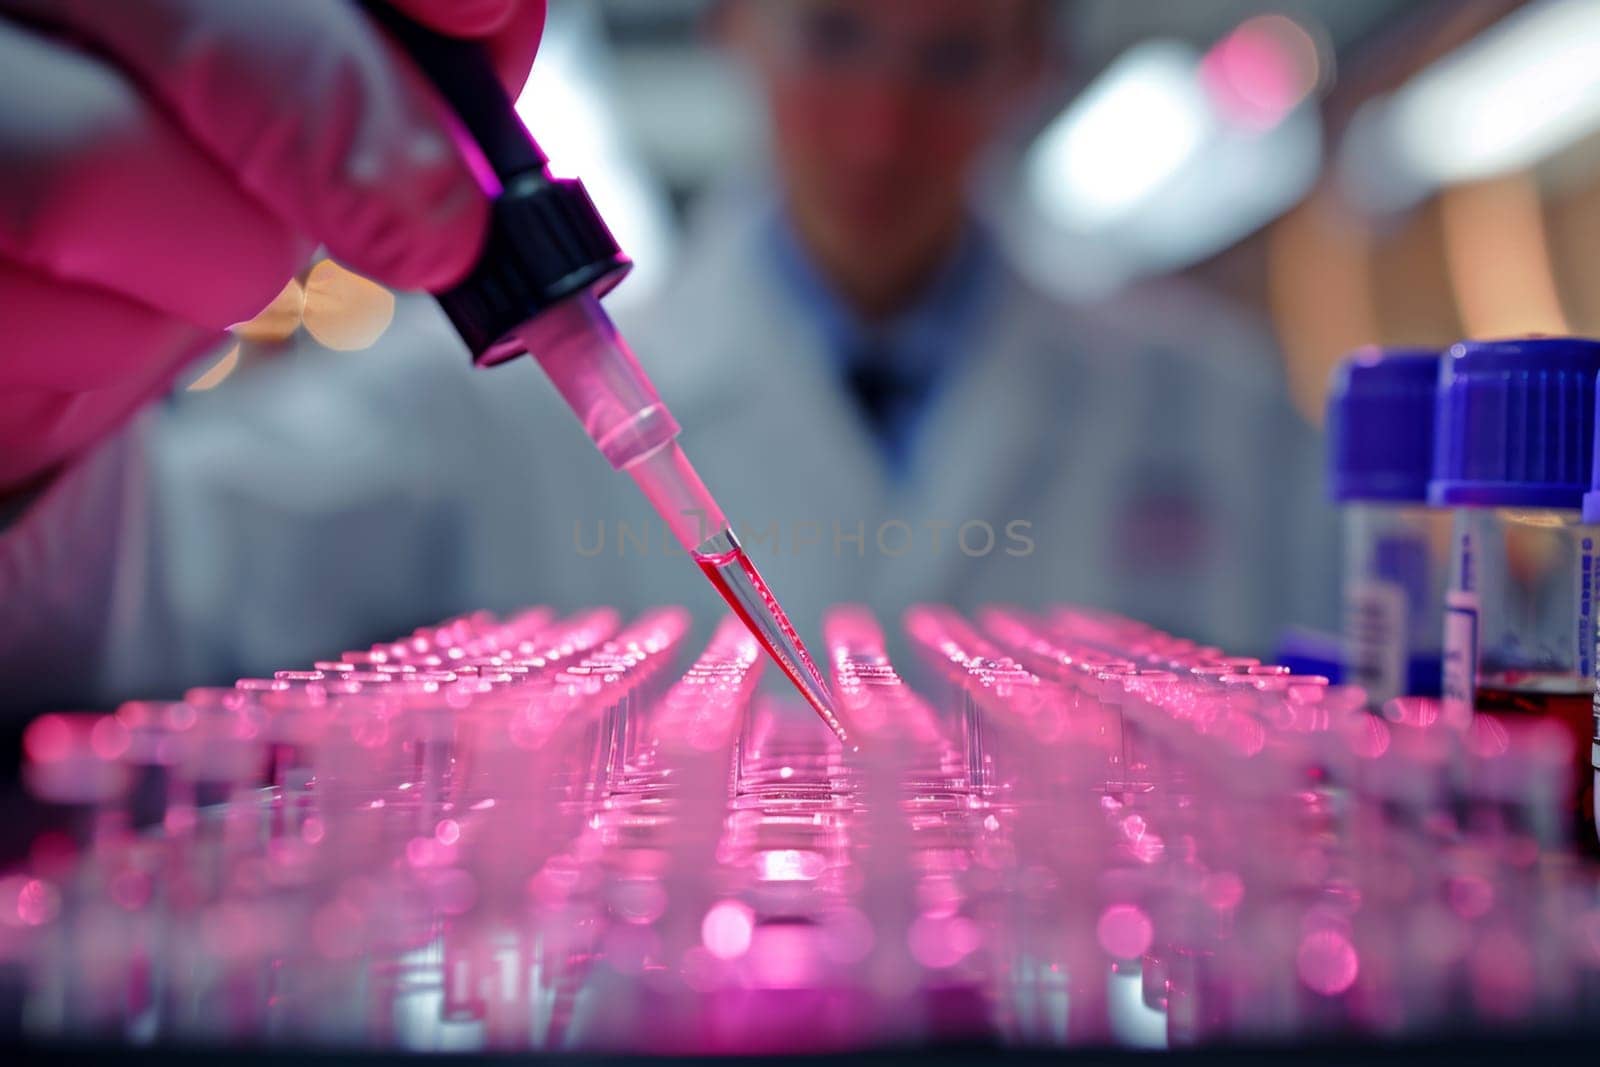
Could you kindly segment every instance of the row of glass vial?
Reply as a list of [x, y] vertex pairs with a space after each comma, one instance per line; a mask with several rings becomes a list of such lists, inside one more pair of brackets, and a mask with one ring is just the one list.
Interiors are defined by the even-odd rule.
[[1580, 842], [1595, 844], [1595, 783], [1600, 780], [1600, 704], [1596, 704], [1596, 546], [1600, 537], [1600, 466], [1595, 461], [1600, 340], [1534, 337], [1514, 340], [1461, 342], [1444, 352], [1367, 348], [1350, 355], [1337, 370], [1329, 400], [1330, 490], [1345, 512], [1344, 661], [1347, 681], [1367, 688], [1376, 709], [1400, 695], [1439, 695], [1439, 717], [1458, 728], [1470, 730], [1479, 715], [1558, 720], [1572, 735], [1575, 754], [1573, 810]]

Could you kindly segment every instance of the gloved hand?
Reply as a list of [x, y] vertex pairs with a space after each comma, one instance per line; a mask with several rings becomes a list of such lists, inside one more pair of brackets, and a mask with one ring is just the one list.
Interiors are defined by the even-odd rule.
[[[351, 1], [309, 0], [0, 0], [0, 496], [60, 466], [168, 386], [182, 364], [214, 347], [228, 325], [250, 319], [274, 297], [319, 243], [351, 268], [397, 288], [442, 288], [466, 272], [482, 239], [488, 202], [445, 130], [442, 102], [420, 74]], [[483, 38], [513, 94], [526, 78], [544, 21], [545, 0], [390, 0], [412, 17], [444, 33]]]

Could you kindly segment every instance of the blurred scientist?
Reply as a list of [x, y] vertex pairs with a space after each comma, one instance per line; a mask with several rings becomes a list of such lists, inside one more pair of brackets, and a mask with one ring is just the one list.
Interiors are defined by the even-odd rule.
[[[731, 184], [697, 212], [697, 224], [660, 298], [621, 323], [685, 430], [683, 443], [805, 635], [812, 635], [827, 604], [865, 600], [889, 618], [915, 600], [1095, 603], [1233, 647], [1265, 648], [1286, 621], [1327, 623], [1330, 551], [1313, 435], [1285, 403], [1276, 359], [1257, 333], [1187, 295], [1149, 293], [1091, 311], [1066, 308], [1022, 279], [975, 203], [974, 176], [1038, 85], [1049, 5], [1028, 0], [789, 0], [721, 5], [717, 21], [770, 115], [771, 180]], [[624, 479], [611, 473], [529, 360], [475, 372], [430, 300], [404, 298], [382, 343], [358, 357], [300, 350], [201, 396], [181, 396], [70, 464], [35, 465], [33, 488], [0, 538], [0, 674], [52, 695], [116, 697], [295, 664], [470, 608], [680, 601], [713, 612], [712, 594]], [[246, 247], [186, 232], [170, 211], [149, 245], [200, 286], [224, 285]], [[301, 227], [353, 265], [398, 286], [435, 283], [428, 259], [395, 238], [375, 242], [413, 269], [354, 256], [324, 229]], [[312, 170], [294, 190], [322, 210], [368, 211]], [[139, 301], [133, 258], [105, 268]], [[62, 227], [86, 226], [112, 208], [75, 205]], [[286, 275], [292, 255], [278, 250], [260, 269]], [[211, 323], [248, 315], [219, 301]], [[294, 168], [297, 157], [272, 144], [274, 164]], [[168, 0], [198, 18], [211, 6]]]

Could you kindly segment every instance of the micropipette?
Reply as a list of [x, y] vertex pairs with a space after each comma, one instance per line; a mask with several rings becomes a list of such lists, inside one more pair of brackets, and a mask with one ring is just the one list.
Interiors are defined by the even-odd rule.
[[613, 468], [629, 474], [711, 583], [835, 734], [845, 740], [824, 678], [676, 440], [680, 428], [599, 302], [631, 267], [578, 180], [552, 178], [544, 154], [521, 121], [479, 44], [438, 35], [401, 16], [387, 2], [364, 5], [438, 88], [463, 128], [457, 136], [493, 199], [487, 240], [473, 269], [459, 285], [435, 295], [481, 367], [532, 353]]

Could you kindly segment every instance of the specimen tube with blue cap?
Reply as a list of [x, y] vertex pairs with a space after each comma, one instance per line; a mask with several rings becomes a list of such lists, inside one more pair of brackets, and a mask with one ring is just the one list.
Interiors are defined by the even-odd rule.
[[1434, 399], [1440, 353], [1435, 350], [1364, 347], [1348, 355], [1335, 372], [1328, 404], [1329, 492], [1342, 511], [1344, 622], [1342, 657], [1345, 680], [1364, 688], [1375, 710], [1397, 696], [1438, 694], [1440, 664], [1440, 610], [1444, 588], [1444, 552], [1448, 537], [1445, 517], [1425, 505], [1432, 462]]
[[1429, 484], [1429, 503], [1454, 510], [1449, 586], [1446, 596], [1442, 709], [1446, 720], [1464, 727], [1487, 713], [1495, 724], [1540, 721], [1559, 725], [1573, 744], [1573, 770], [1585, 772], [1570, 786], [1573, 821], [1580, 821], [1583, 804], [1576, 781], [1588, 782], [1595, 650], [1595, 567], [1600, 527], [1585, 520], [1582, 501], [1593, 475], [1596, 376], [1600, 371], [1600, 341], [1537, 337], [1513, 340], [1463, 342], [1452, 347], [1441, 362], [1437, 399], [1434, 477]]

